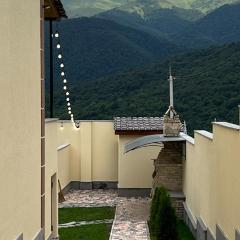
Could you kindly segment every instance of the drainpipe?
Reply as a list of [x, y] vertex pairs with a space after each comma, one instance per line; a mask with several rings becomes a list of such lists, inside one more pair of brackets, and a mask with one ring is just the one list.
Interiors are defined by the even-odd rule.
[[49, 45], [50, 65], [49, 63], [50, 69], [50, 118], [53, 118], [53, 25], [52, 20], [49, 20], [49, 38], [50, 40]]

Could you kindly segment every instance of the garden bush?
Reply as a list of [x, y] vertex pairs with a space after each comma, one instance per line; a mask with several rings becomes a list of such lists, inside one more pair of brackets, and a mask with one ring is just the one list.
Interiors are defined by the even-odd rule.
[[157, 240], [178, 240], [177, 219], [176, 215], [175, 210], [172, 206], [170, 197], [166, 189], [162, 187], [160, 188], [156, 188], [152, 202], [151, 209], [149, 225], [150, 231], [151, 232], [153, 236], [155, 236]]

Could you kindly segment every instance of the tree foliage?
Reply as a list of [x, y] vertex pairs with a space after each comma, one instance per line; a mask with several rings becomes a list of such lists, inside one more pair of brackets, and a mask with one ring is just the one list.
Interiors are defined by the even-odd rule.
[[156, 234], [157, 240], [178, 240], [177, 219], [175, 212], [175, 210], [172, 206], [170, 197], [166, 190], [164, 188], [160, 190], [161, 194], [160, 195], [160, 203], [159, 201], [160, 206], [158, 209], [158, 211], [156, 219]]
[[162, 187], [160, 188], [156, 188], [154, 194], [151, 205], [150, 216], [149, 226], [151, 234], [156, 237], [157, 240], [177, 240], [178, 238], [177, 222], [177, 218], [174, 210], [171, 204], [171, 200], [169, 195], [166, 189]]
[[[238, 119], [238, 111], [237, 107], [240, 102], [240, 43], [236, 43], [219, 47], [212, 47], [205, 50], [199, 50], [174, 57], [167, 61], [114, 75], [112, 75], [92, 81], [80, 82], [75, 82], [69, 81], [72, 103], [72, 109], [78, 119], [113, 119], [114, 116], [162, 116], [168, 107], [169, 99], [168, 80], [168, 67], [170, 61], [172, 63], [173, 73], [176, 78], [174, 84], [175, 108], [180, 115], [182, 120], [186, 120], [189, 132], [192, 133], [193, 129], [202, 129], [211, 130], [211, 122], [215, 120], [237, 123]], [[62, 87], [61, 82], [56, 82], [55, 103], [55, 116], [64, 119], [68, 118], [64, 94]], [[48, 90], [47, 93], [47, 105], [48, 107]]]

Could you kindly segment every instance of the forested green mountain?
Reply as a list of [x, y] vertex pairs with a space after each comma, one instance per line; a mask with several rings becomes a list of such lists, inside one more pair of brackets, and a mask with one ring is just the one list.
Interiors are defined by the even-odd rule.
[[[174, 85], [176, 110], [180, 113], [182, 119], [186, 120], [190, 133], [193, 129], [210, 129], [211, 123], [216, 118], [217, 120], [235, 122], [237, 121], [237, 106], [240, 102], [240, 43], [236, 43], [219, 47], [215, 47], [204, 50], [198, 50], [187, 54], [174, 57], [170, 61], [173, 67], [173, 71], [176, 78]], [[78, 119], [111, 119], [115, 116], [162, 116], [168, 107], [168, 67], [169, 61], [160, 63], [133, 70], [128, 72], [110, 76], [93, 81], [77, 82], [70, 82], [71, 90], [71, 96], [73, 103], [73, 110]], [[65, 100], [63, 92], [58, 91], [55, 97], [56, 109], [55, 113], [57, 117], [68, 118], [65, 107]]]
[[177, 34], [172, 37], [175, 39], [177, 39], [178, 43], [184, 45], [188, 44], [188, 46], [195, 48], [203, 47], [211, 45], [223, 44], [240, 40], [240, 4], [233, 5], [225, 5], [219, 8], [213, 12], [207, 15], [201, 19], [187, 26], [186, 29]]
[[114, 22], [108, 20], [93, 18], [78, 18], [60, 22], [58, 29], [61, 34], [62, 48], [68, 77], [73, 82], [78, 82], [95, 79], [110, 74], [126, 70], [132, 67], [141, 66], [152, 63], [160, 59], [165, 58], [171, 54], [179, 52], [179, 48], [162, 38], [153, 36], [144, 32], [120, 25]]
[[[95, 79], [120, 72], [130, 70], [128, 69], [147, 65], [162, 60], [171, 55], [186, 51], [192, 48], [198, 48], [237, 41], [240, 39], [240, 20], [239, 16], [240, 10], [240, 4], [236, 5], [226, 5], [211, 13], [198, 21], [192, 23], [180, 17], [180, 12], [176, 9], [168, 10], [166, 9], [161, 11], [156, 19], [154, 17], [147, 21], [140, 18], [139, 16], [131, 14], [122, 18], [121, 12], [119, 17], [125, 20], [125, 25], [129, 24], [129, 27], [117, 23], [111, 20], [101, 19], [95, 17], [89, 18], [76, 18], [60, 22], [58, 26], [61, 36], [64, 59], [68, 77], [73, 82], [80, 82]], [[55, 80], [59, 79], [57, 71], [55, 71]], [[48, 60], [48, 55], [46, 54], [46, 60]], [[141, 24], [144, 20], [145, 24]], [[48, 48], [45, 52], [48, 53]], [[46, 61], [47, 66], [49, 61]]]

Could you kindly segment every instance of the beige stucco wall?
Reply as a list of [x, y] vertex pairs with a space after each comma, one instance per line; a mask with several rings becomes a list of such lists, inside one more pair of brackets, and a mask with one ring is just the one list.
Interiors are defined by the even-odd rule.
[[60, 150], [58, 154], [59, 170], [59, 178], [63, 188], [71, 181], [91, 182], [96, 181], [102, 181], [119, 182], [119, 187], [124, 188], [151, 188], [152, 184], [153, 163], [152, 159], [156, 159], [160, 150], [158, 147], [150, 147], [137, 150], [124, 155], [122, 152], [124, 144], [142, 136], [119, 136], [114, 134], [113, 121], [81, 121], [80, 129], [75, 129], [69, 121], [58, 122], [58, 146], [69, 144], [67, 149]]
[[208, 135], [203, 132], [195, 132], [195, 144], [187, 143], [184, 182], [184, 192], [186, 196], [187, 205], [195, 217], [195, 218], [200, 217], [209, 228], [213, 235], [215, 236], [216, 224], [220, 226], [228, 238], [231, 240], [235, 240], [235, 229], [240, 229], [240, 210], [239, 206], [240, 194], [240, 179], [239, 175], [240, 163], [240, 132], [234, 128], [223, 126], [227, 124], [213, 124], [213, 139], [209, 138]]
[[114, 132], [113, 127], [113, 122], [92, 122], [92, 181], [118, 181], [118, 159], [117, 161], [118, 153], [118, 139]]
[[71, 146], [69, 145], [67, 146], [62, 148], [58, 150], [58, 174], [60, 181], [60, 182], [62, 189], [66, 187], [71, 181], [72, 180], [70, 172], [70, 160], [71, 162], [70, 155]]
[[[79, 181], [83, 182], [102, 181], [117, 181], [118, 177], [117, 175], [118, 161], [118, 138], [115, 134], [112, 121], [81, 121], [80, 130], [73, 127], [71, 122], [67, 121], [63, 122], [59, 121], [58, 126], [58, 146], [66, 144], [70, 144], [69, 149], [69, 155], [67, 156], [59, 150], [59, 158], [60, 164], [67, 164], [69, 161], [70, 177], [60, 173], [60, 180], [63, 187], [67, 186], [67, 181]], [[58, 172], [62, 172], [61, 165]], [[66, 160], [69, 156], [70, 160]]]
[[51, 186], [52, 178], [55, 180], [59, 179], [58, 178], [58, 174], [57, 149], [57, 121], [47, 121], [45, 125], [45, 158], [46, 162], [45, 173], [45, 236], [47, 240], [50, 235], [52, 234], [51, 225], [53, 222], [53, 229], [54, 237], [58, 236], [57, 226], [58, 221], [57, 202], [57, 191], [55, 191], [55, 194], [52, 194], [51, 188], [57, 188], [57, 181], [53, 181], [54, 186]]
[[0, 239], [4, 240], [9, 239], [15, 239], [22, 231], [26, 240], [32, 240], [41, 227], [40, 206], [40, 186], [41, 140], [40, 96], [41, 92], [40, 87], [41, 76], [40, 71], [40, 1], [27, 0], [23, 2], [14, 0], [2, 0], [0, 11], [0, 27], [1, 31], [0, 44], [0, 106], [1, 110], [0, 127], [0, 149], [1, 153], [0, 162], [0, 187], [1, 191], [0, 206]]
[[118, 152], [119, 156], [118, 167], [118, 182], [119, 180], [118, 187], [121, 188], [152, 188], [152, 174], [154, 170], [153, 159], [156, 159], [160, 151], [160, 147], [150, 147], [138, 149], [123, 155], [123, 149], [125, 144], [138, 138], [142, 136], [125, 136], [119, 135], [119, 147]]
[[[70, 151], [69, 149], [70, 159], [69, 163], [70, 165], [70, 177], [71, 181], [79, 181], [81, 178], [81, 150], [80, 148], [81, 144], [81, 139], [80, 130], [76, 130], [69, 121], [63, 123], [63, 127], [61, 127], [61, 122], [58, 122], [58, 146], [60, 146], [66, 144], [70, 144]], [[61, 183], [62, 183], [62, 179], [60, 178]]]

